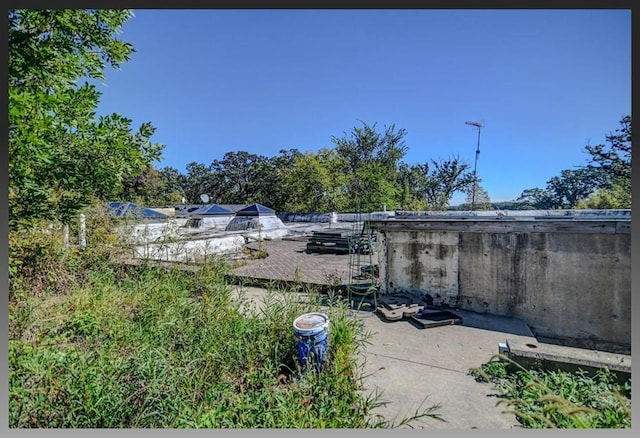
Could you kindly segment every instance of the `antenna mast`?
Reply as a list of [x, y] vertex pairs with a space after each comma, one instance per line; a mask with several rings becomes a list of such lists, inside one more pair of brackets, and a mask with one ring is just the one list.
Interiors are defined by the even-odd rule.
[[481, 128], [485, 125], [481, 122], [474, 122], [466, 121], [465, 124], [473, 126], [478, 128], [478, 134], [477, 147], [475, 155], [474, 172], [474, 181], [472, 189], [472, 210], [475, 210], [475, 200], [477, 184], [477, 165], [480, 153], [480, 136]]

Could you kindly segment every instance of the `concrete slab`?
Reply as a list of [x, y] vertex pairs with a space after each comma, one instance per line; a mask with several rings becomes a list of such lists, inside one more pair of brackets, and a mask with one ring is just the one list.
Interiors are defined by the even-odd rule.
[[373, 335], [365, 349], [363, 358], [366, 390], [373, 392], [378, 391], [390, 403], [376, 411], [389, 419], [409, 417], [422, 408], [435, 404], [441, 405], [437, 411], [446, 422], [425, 418], [410, 425], [415, 428], [452, 428], [456, 429], [489, 428], [519, 428], [515, 416], [503, 412], [504, 408], [496, 406], [498, 393], [491, 384], [478, 383], [468, 371], [492, 359], [498, 352], [498, 344], [505, 341], [507, 336], [526, 342], [534, 339], [523, 321], [513, 318], [501, 318], [497, 320], [488, 315], [472, 315], [468, 312], [460, 312], [464, 321], [471, 321], [471, 325], [461, 324], [419, 329], [405, 320], [388, 322], [374, 314], [363, 312], [357, 312]]
[[[379, 390], [383, 399], [389, 401], [385, 407], [377, 408], [374, 412], [383, 416], [386, 420], [396, 424], [401, 420], [434, 405], [440, 405], [435, 411], [444, 421], [428, 418], [412, 421], [407, 427], [419, 429], [511, 429], [518, 428], [517, 422], [513, 416], [502, 412], [502, 408], [496, 406], [497, 399], [488, 384], [475, 382], [471, 376], [445, 368], [440, 368], [427, 364], [408, 361], [401, 358], [373, 355], [367, 366], [371, 373], [366, 380], [369, 391]], [[405, 376], [401, 380], [398, 376]]]
[[506, 355], [523, 366], [533, 366], [551, 370], [560, 369], [570, 371], [575, 371], [579, 369], [592, 373], [601, 368], [607, 368], [616, 374], [621, 383], [631, 377], [632, 363], [632, 356], [626, 355], [564, 346], [538, 342], [536, 340], [524, 343], [520, 340], [507, 338], [507, 350]]

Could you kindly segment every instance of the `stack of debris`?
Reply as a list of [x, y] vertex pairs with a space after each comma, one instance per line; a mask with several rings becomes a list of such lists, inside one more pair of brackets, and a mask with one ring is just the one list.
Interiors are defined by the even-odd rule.
[[421, 329], [462, 323], [462, 318], [454, 313], [446, 310], [438, 310], [428, 309], [427, 303], [410, 294], [401, 293], [383, 296], [378, 301], [377, 313], [389, 321], [396, 321], [406, 319], [415, 326]]
[[337, 229], [332, 230], [314, 231], [308, 241], [305, 252], [310, 253], [363, 254], [373, 254], [375, 251], [376, 233], [370, 230], [360, 232], [355, 230]]
[[350, 246], [350, 238], [356, 234], [353, 230], [337, 229], [332, 230], [314, 231], [305, 248], [307, 253], [323, 253], [348, 254]]

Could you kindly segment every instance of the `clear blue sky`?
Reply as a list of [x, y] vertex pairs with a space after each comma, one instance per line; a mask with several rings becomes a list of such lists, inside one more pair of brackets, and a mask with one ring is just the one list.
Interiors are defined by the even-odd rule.
[[[136, 53], [116, 71], [108, 71], [98, 113], [118, 112], [132, 119], [136, 125], [149, 121], [158, 129], [152, 140], [167, 145], [157, 168], [171, 166], [185, 173], [185, 166], [192, 161], [208, 165], [228, 152], [242, 150], [271, 157], [283, 149], [296, 148], [304, 152], [334, 146], [330, 138], [347, 136], [362, 120], [382, 132], [386, 125], [406, 130], [405, 144], [410, 148], [403, 161], [410, 164], [459, 156], [473, 168], [478, 131], [465, 121], [482, 121], [478, 175], [493, 201], [515, 200], [526, 188], [545, 187], [549, 178], [586, 163], [585, 144], [605, 143], [605, 136], [619, 127], [619, 119], [631, 113], [631, 10], [283, 10], [169, 9], [165, 10], [135, 10], [135, 17], [125, 24], [121, 38], [134, 46]], [[463, 196], [455, 196], [452, 205], [465, 201]]]

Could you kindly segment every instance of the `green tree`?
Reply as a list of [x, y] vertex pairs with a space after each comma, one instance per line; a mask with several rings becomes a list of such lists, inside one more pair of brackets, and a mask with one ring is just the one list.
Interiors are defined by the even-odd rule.
[[538, 188], [532, 188], [530, 189], [525, 189], [517, 199], [517, 203], [523, 206], [523, 209], [553, 209], [553, 202], [551, 193], [547, 190]]
[[149, 165], [139, 176], [128, 178], [124, 183], [122, 199], [134, 202], [142, 205], [159, 207], [177, 204], [181, 203], [182, 195], [181, 190], [175, 188], [169, 187], [161, 171], [160, 171]]
[[602, 186], [602, 175], [600, 169], [590, 168], [581, 168], [579, 169], [565, 170], [561, 171], [561, 175], [551, 178], [547, 184], [547, 191], [550, 195], [551, 204], [549, 208], [562, 208], [566, 209], [575, 208], [580, 200], [585, 199], [595, 192], [598, 188]]
[[464, 192], [473, 182], [473, 175], [468, 171], [469, 166], [458, 157], [454, 157], [444, 160], [432, 160], [428, 162], [411, 165], [402, 164], [399, 171], [400, 191], [400, 200], [402, 208], [410, 210], [446, 210], [453, 195], [457, 192]]
[[534, 209], [566, 209], [575, 208], [581, 200], [588, 198], [602, 183], [602, 174], [598, 169], [588, 168], [578, 168], [580, 169], [563, 170], [560, 175], [552, 178], [548, 181], [545, 189], [534, 188], [523, 191], [517, 202]]
[[552, 178], [548, 181], [545, 189], [534, 188], [525, 190], [516, 201], [530, 208], [546, 209], [569, 208], [631, 208], [631, 116], [625, 116], [620, 120], [621, 128], [606, 136], [609, 145], [589, 145], [584, 148], [591, 156], [587, 164], [576, 169], [563, 170], [560, 175]]
[[[181, 194], [177, 202], [180, 203], [182, 202], [182, 198], [185, 197], [185, 203], [186, 201], [186, 197], [184, 188], [186, 184], [186, 179], [185, 175], [181, 174], [180, 171], [173, 167], [169, 166], [160, 169], [160, 176], [164, 183], [166, 189], [169, 193], [176, 194]], [[173, 199], [176, 195], [171, 195]]]
[[355, 177], [350, 180], [347, 184], [352, 189], [352, 193], [360, 194], [354, 198], [349, 196], [349, 207], [354, 210], [371, 211], [378, 211], [384, 208], [389, 209], [395, 209], [398, 196], [400, 190], [395, 179], [388, 177], [384, 164], [377, 162], [364, 164]]
[[[469, 165], [465, 163], [458, 157], [454, 157], [446, 160], [430, 160], [434, 167], [428, 175], [426, 189], [424, 193], [429, 210], [442, 211], [446, 210], [449, 205], [451, 199], [456, 192], [463, 192], [474, 183], [474, 177], [472, 173], [468, 171]], [[424, 165], [423, 168], [427, 172], [428, 166]]]
[[288, 211], [288, 205], [295, 198], [288, 184], [288, 176], [295, 163], [296, 158], [303, 154], [297, 148], [292, 148], [288, 150], [283, 149], [279, 151], [279, 154], [269, 159], [271, 171], [267, 175], [261, 173], [260, 187], [262, 203], [272, 208], [277, 211]]
[[370, 208], [380, 208], [383, 204], [392, 209], [396, 199], [401, 193], [401, 188], [398, 184], [398, 172], [401, 161], [408, 149], [404, 142], [404, 138], [407, 132], [403, 128], [396, 131], [395, 124], [384, 128], [384, 133], [376, 132], [376, 124], [370, 126], [361, 120], [362, 127], [354, 127], [350, 134], [345, 133], [343, 138], [332, 137], [336, 152], [346, 163], [345, 173], [349, 176], [346, 187], [348, 197], [351, 201], [349, 208], [357, 208], [361, 206], [370, 206]]
[[593, 195], [593, 199], [585, 204], [595, 206], [600, 205], [604, 207], [590, 207], [594, 208], [631, 208], [631, 175], [632, 125], [631, 116], [627, 115], [620, 120], [620, 127], [605, 137], [608, 145], [601, 144], [593, 146], [589, 145], [584, 147], [591, 156], [588, 166], [589, 169], [598, 170], [604, 174], [602, 187]]
[[214, 177], [216, 182], [216, 186], [214, 190], [214, 197], [218, 202], [226, 204], [243, 204], [251, 201], [260, 190], [259, 183], [259, 173], [261, 170], [258, 165], [267, 161], [265, 156], [249, 153], [245, 151], [226, 152], [221, 160], [214, 160], [209, 168]]
[[402, 162], [399, 168], [398, 183], [400, 187], [399, 194], [399, 207], [404, 210], [421, 211], [427, 209], [426, 197], [427, 189], [429, 182], [429, 163], [410, 165]]
[[[482, 210], [486, 210], [491, 208], [491, 202], [490, 197], [487, 191], [481, 185], [479, 180], [478, 180], [465, 190], [466, 198], [466, 205], [470, 209]], [[475, 191], [473, 190], [475, 185]]]
[[538, 209], [568, 209], [575, 208], [579, 202], [586, 199], [594, 193], [601, 185], [600, 173], [597, 169], [584, 168], [579, 169], [563, 170], [559, 176], [554, 176], [548, 181], [545, 189], [534, 188], [523, 191], [517, 201], [531, 208]]
[[[185, 177], [184, 190], [187, 202], [193, 204], [198, 204], [202, 202], [200, 198], [200, 194], [207, 194], [211, 197], [217, 191], [216, 186], [213, 182], [213, 176], [211, 170], [203, 164], [195, 162], [191, 162], [186, 165], [187, 173]], [[217, 199], [212, 202], [219, 202]]]
[[631, 208], [631, 192], [628, 181], [620, 178], [615, 180], [607, 189], [600, 189], [587, 198], [579, 201], [576, 208], [581, 209], [626, 209]]
[[278, 198], [277, 191], [280, 185], [276, 165], [272, 158], [264, 158], [254, 163], [252, 167], [251, 174], [252, 174], [250, 183], [248, 196], [245, 202], [250, 203], [259, 203], [275, 209], [275, 202]]
[[137, 131], [132, 130], [130, 120], [118, 114], [94, 118], [100, 94], [89, 82], [79, 83], [81, 79], [103, 79], [106, 65], [116, 68], [129, 59], [134, 50], [130, 44], [119, 40], [117, 36], [122, 26], [132, 15], [131, 10], [108, 10], [72, 9], [38, 10], [14, 9], [8, 13], [9, 153], [9, 229], [27, 228], [40, 219], [68, 221], [96, 198], [106, 200], [121, 192], [124, 179], [139, 174], [160, 156], [163, 145], [152, 143], [150, 139], [156, 129], [149, 123], [143, 123]]
[[334, 150], [323, 148], [316, 153], [308, 152], [296, 155], [292, 165], [282, 176], [282, 183], [289, 195], [288, 200], [284, 207], [285, 211], [304, 213], [326, 211], [342, 211], [347, 208], [348, 200], [345, 191], [346, 176], [341, 170], [344, 166], [344, 160]]
[[515, 200], [509, 200], [511, 201], [491, 202], [491, 208], [497, 210], [527, 210], [531, 208], [520, 203]]
[[593, 146], [588, 144], [585, 148], [591, 156], [588, 167], [593, 168], [600, 169], [610, 175], [612, 180], [618, 178], [631, 179], [631, 170], [632, 130], [631, 117], [627, 115], [620, 120], [621, 127], [615, 130], [615, 132], [608, 134], [605, 138], [609, 145], [600, 144]]

